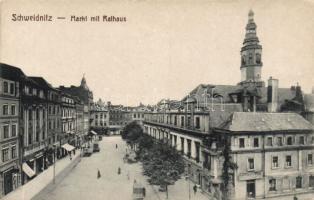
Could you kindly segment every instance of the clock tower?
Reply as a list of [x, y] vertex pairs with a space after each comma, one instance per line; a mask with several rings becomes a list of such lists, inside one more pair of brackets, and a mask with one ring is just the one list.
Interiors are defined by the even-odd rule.
[[254, 12], [250, 9], [248, 16], [248, 22], [246, 26], [246, 31], [245, 38], [243, 43], [243, 47], [241, 49], [241, 80], [240, 85], [251, 85], [251, 83], [254, 83], [254, 85], [259, 86], [264, 86], [264, 82], [261, 79], [261, 71], [263, 63], [262, 62], [262, 46], [259, 44], [259, 40], [256, 34], [256, 29], [257, 27], [254, 21]]

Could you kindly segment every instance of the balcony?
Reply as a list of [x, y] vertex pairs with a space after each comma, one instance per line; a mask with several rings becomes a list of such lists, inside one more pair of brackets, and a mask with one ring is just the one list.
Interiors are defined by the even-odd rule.
[[24, 156], [27, 156], [35, 153], [43, 149], [48, 145], [47, 140], [43, 140], [45, 141], [38, 142], [25, 147], [24, 148]]

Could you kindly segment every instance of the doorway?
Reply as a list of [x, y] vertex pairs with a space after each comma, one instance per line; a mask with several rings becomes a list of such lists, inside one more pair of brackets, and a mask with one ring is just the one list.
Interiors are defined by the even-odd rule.
[[250, 198], [255, 198], [255, 180], [248, 180], [247, 183], [247, 197]]

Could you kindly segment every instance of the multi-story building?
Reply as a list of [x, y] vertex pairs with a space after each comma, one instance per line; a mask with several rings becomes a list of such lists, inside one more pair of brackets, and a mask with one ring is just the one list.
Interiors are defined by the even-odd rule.
[[75, 100], [76, 118], [75, 136], [75, 145], [76, 147], [80, 147], [83, 143], [84, 139], [84, 130], [85, 132], [84, 123], [85, 125], [84, 118], [84, 104], [82, 100], [77, 97], [75, 97], [74, 100]]
[[18, 150], [20, 145], [19, 140], [19, 115], [20, 81], [22, 76], [24, 76], [23, 72], [19, 69], [15, 67], [4, 64], [0, 64], [0, 114], [0, 158], [0, 197], [4, 196], [16, 188], [20, 185], [20, 170], [19, 158], [20, 154]]
[[[223, 176], [230, 173], [231, 179], [229, 186], [228, 194], [234, 199], [261, 198], [274, 197], [281, 194], [288, 195], [295, 193], [311, 192], [310, 179], [312, 175], [311, 167], [306, 162], [311, 163], [312, 145], [310, 141], [313, 133], [313, 126], [300, 116], [304, 111], [303, 96], [300, 85], [289, 88], [279, 88], [279, 81], [271, 77], [268, 81], [268, 87], [262, 80], [262, 48], [256, 35], [256, 25], [253, 18], [254, 13], [250, 11], [245, 37], [241, 51], [241, 82], [236, 85], [220, 85], [202, 84], [198, 86], [180, 101], [174, 101], [164, 100], [158, 103], [153, 111], [144, 113], [144, 132], [172, 146], [182, 153], [187, 165], [187, 173], [192, 181], [199, 185], [205, 192], [214, 193], [218, 196], [226, 195], [226, 191], [220, 191], [221, 186], [225, 184], [226, 180]], [[272, 165], [276, 166], [280, 162], [285, 163], [292, 162], [291, 166], [286, 164], [289, 178], [284, 177], [280, 166], [273, 170]], [[222, 171], [229, 161], [239, 168], [228, 171]], [[231, 159], [225, 160], [226, 154], [230, 155]], [[238, 131], [229, 127], [238, 127]], [[248, 138], [242, 139], [238, 141], [238, 137]], [[237, 147], [241, 142], [241, 150]], [[277, 146], [277, 141], [282, 146]], [[243, 142], [245, 146], [242, 150]], [[252, 166], [257, 166], [252, 170]]]
[[92, 120], [91, 125], [91, 129], [98, 134], [107, 134], [109, 126], [109, 115], [108, 108], [105, 104], [98, 102], [99, 103], [94, 103], [91, 109], [91, 118]]
[[47, 95], [47, 90], [44, 86], [39, 84], [33, 80], [27, 77], [25, 77], [21, 84], [20, 121], [20, 129], [23, 136], [22, 149], [22, 168], [24, 173], [22, 177], [23, 184], [29, 180], [37, 174], [43, 171], [47, 166], [45, 155], [47, 149], [49, 144], [47, 118], [48, 118]]
[[93, 95], [92, 91], [90, 91], [88, 86], [87, 85], [85, 77], [83, 77], [81, 81], [81, 82], [80, 86], [72, 86], [68, 87], [60, 86], [59, 88], [60, 90], [78, 98], [83, 101], [84, 105], [84, 116], [83, 114], [84, 122], [84, 135], [86, 135], [89, 133], [91, 120], [90, 112], [92, 104], [93, 104]]
[[45, 88], [47, 98], [46, 100], [48, 113], [46, 114], [48, 115], [47, 120], [48, 132], [47, 136], [48, 142], [48, 146], [50, 150], [46, 152], [47, 162], [48, 160], [48, 165], [53, 163], [53, 154], [52, 152], [53, 146], [57, 147], [61, 145], [60, 144], [57, 140], [57, 136], [61, 134], [61, 97], [60, 92], [49, 84], [44, 78], [40, 77], [29, 77], [38, 84]]
[[[209, 141], [208, 152], [209, 152], [208, 163], [213, 163], [209, 169], [220, 173], [212, 173], [214, 179], [218, 179], [222, 183], [223, 164], [224, 163], [219, 161], [227, 159], [222, 152], [226, 145], [230, 146], [230, 160], [237, 166], [234, 170], [229, 169], [228, 173], [232, 175], [230, 185], [234, 185], [230, 195], [235, 199], [260, 198], [266, 198], [310, 192], [314, 186], [314, 168], [313, 164], [314, 144], [313, 126], [300, 115], [296, 113], [263, 113], [241, 112], [236, 112], [231, 115], [229, 120], [213, 129], [213, 134]], [[212, 145], [213, 143], [217, 143], [217, 141], [221, 141], [219, 145]], [[211, 146], [217, 147], [212, 149]]]
[[[76, 120], [76, 116], [75, 97], [72, 96], [62, 91], [61, 94], [61, 123], [62, 129], [61, 133], [58, 138], [58, 141], [60, 141], [60, 146], [63, 147], [63, 145], [68, 143], [69, 144], [75, 146], [75, 140]], [[63, 156], [67, 154], [68, 149], [60, 148], [58, 152], [58, 156]]]

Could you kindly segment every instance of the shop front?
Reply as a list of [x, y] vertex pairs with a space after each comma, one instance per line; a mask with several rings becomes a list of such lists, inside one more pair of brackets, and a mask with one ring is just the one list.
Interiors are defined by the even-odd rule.
[[2, 169], [1, 174], [2, 189], [1, 196], [3, 196], [9, 193], [15, 189], [20, 185], [20, 171], [17, 163], [12, 163]]

